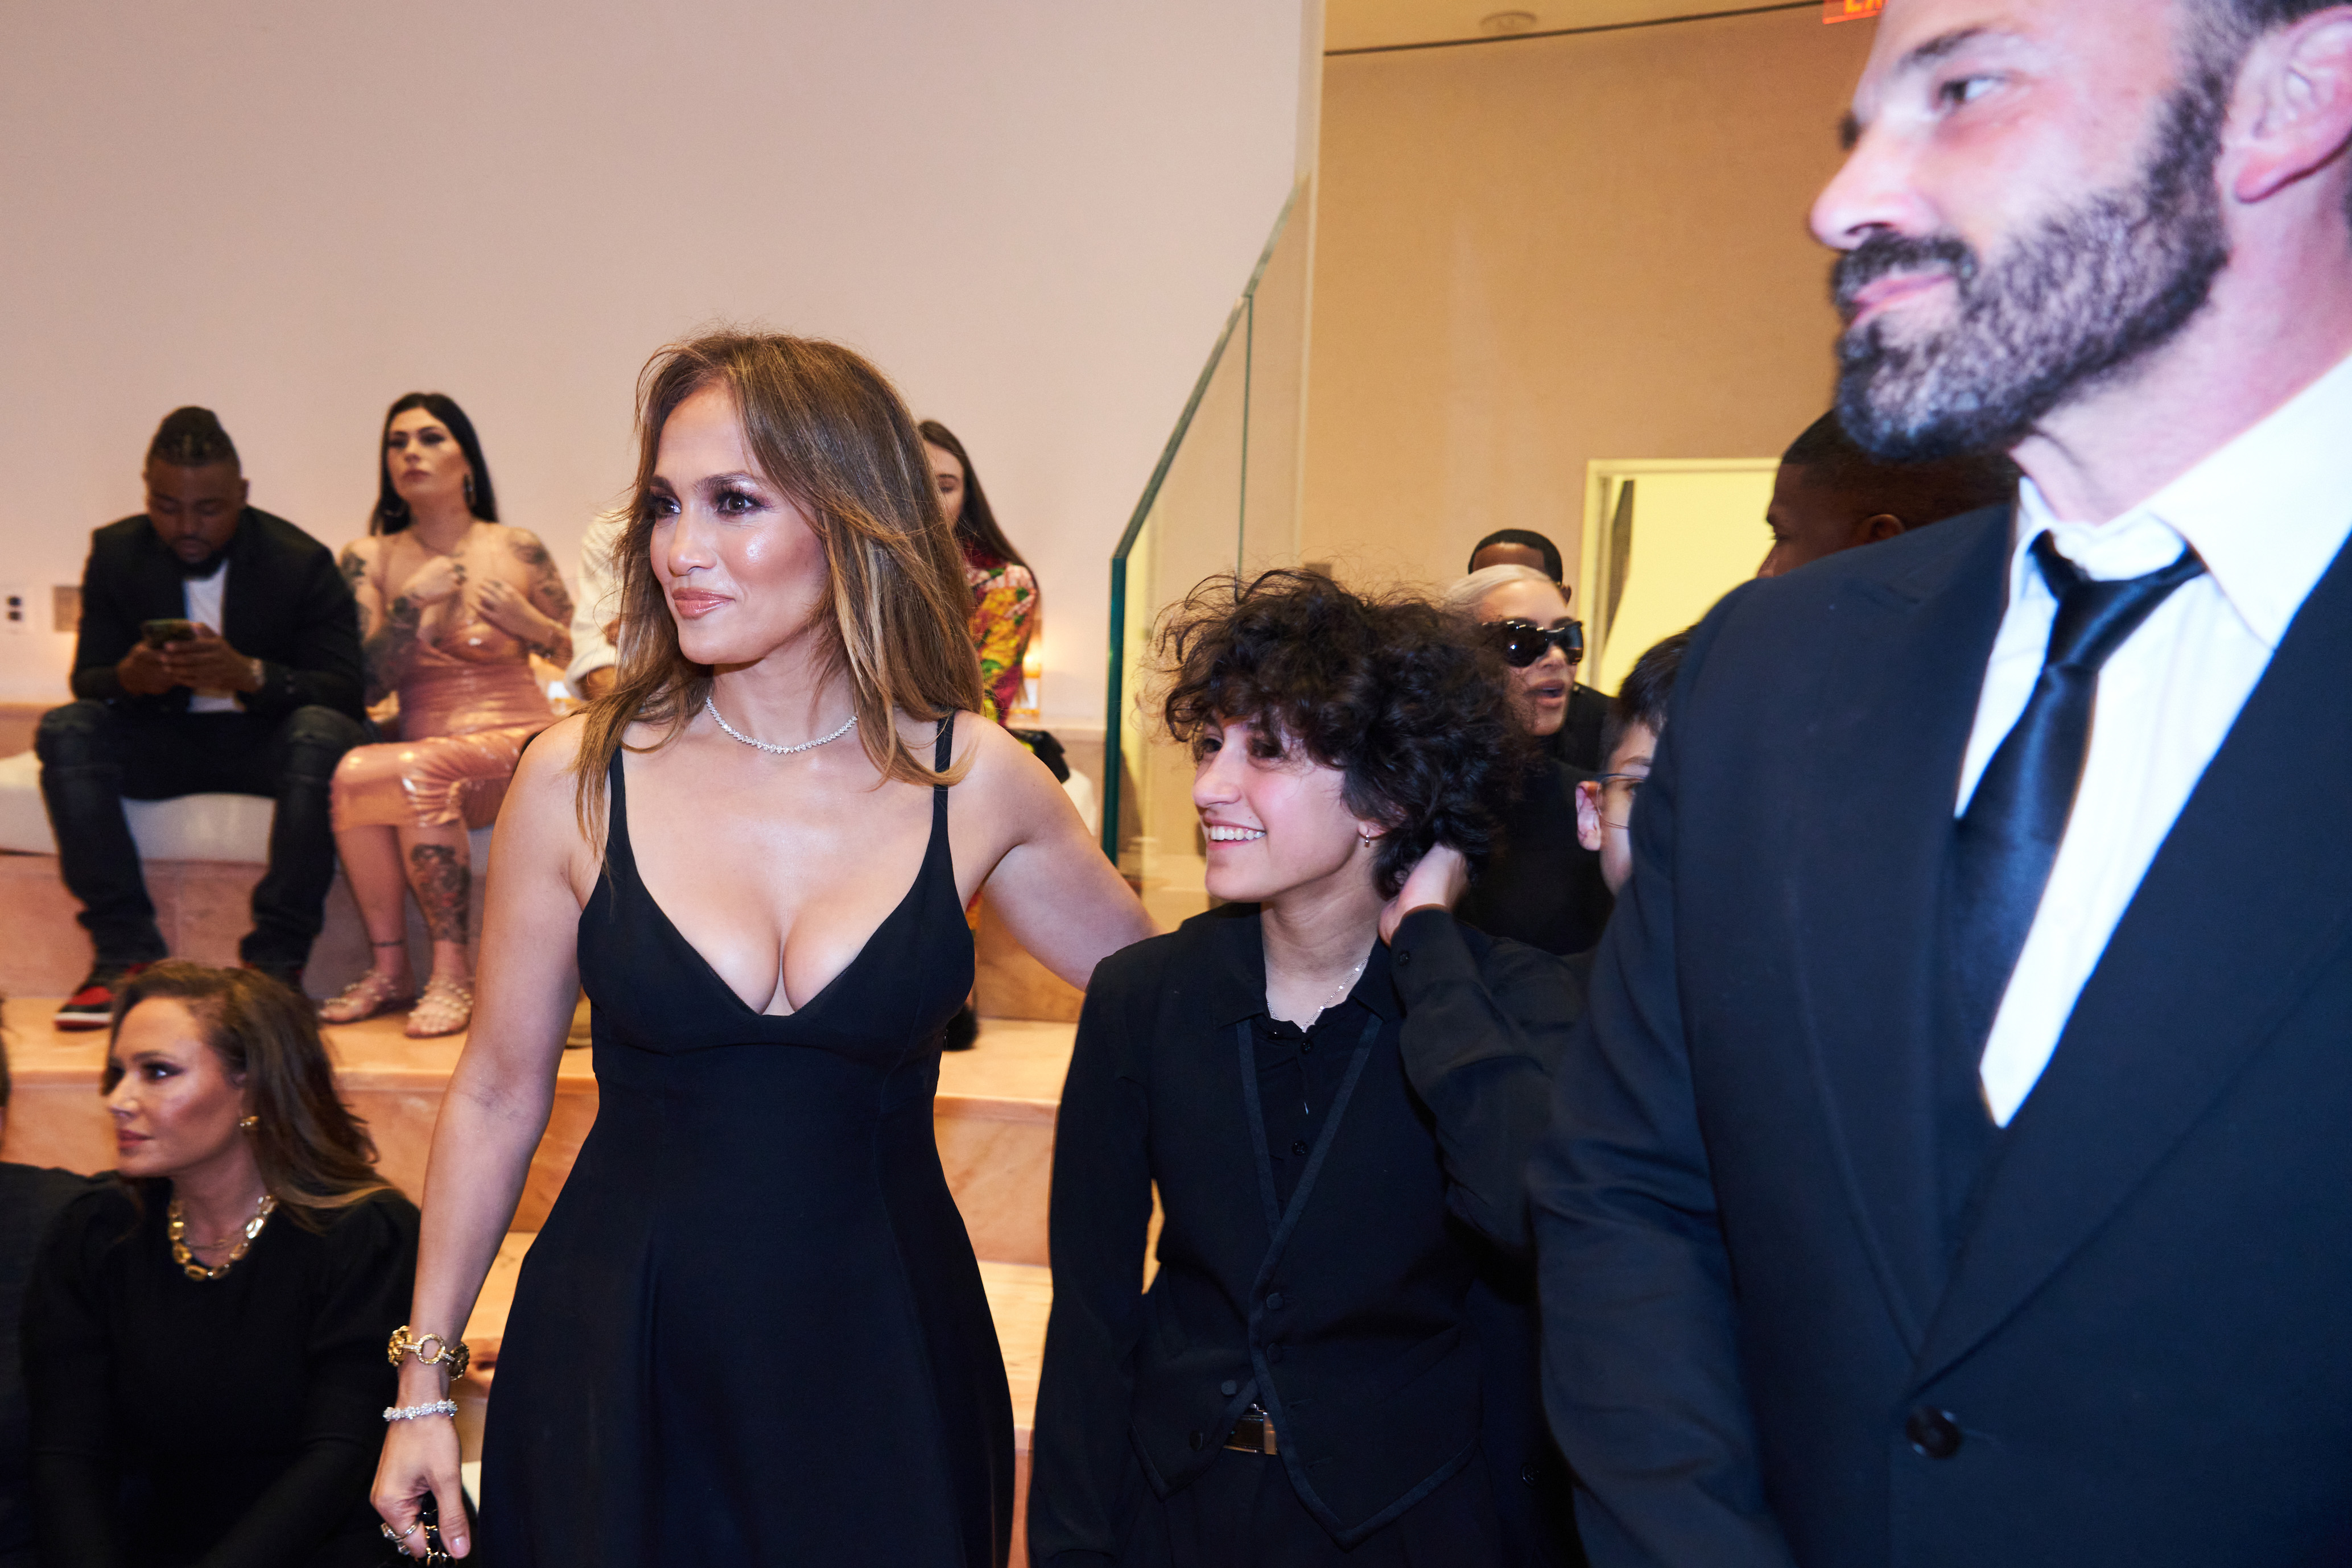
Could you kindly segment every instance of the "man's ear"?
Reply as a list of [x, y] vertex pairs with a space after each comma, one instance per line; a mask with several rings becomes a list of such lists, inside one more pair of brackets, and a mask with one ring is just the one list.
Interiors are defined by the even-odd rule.
[[2338, 5], [2315, 14], [2257, 40], [2240, 70], [2231, 140], [2236, 156], [2229, 188], [2235, 200], [2247, 205], [2262, 201], [2315, 172], [2338, 156], [2352, 139], [2352, 5]]
[[1602, 826], [1600, 805], [1601, 786], [1598, 782], [1586, 780], [1577, 783], [1575, 797], [1575, 808], [1578, 842], [1588, 852], [1599, 852], [1602, 846]]
[[1864, 520], [1858, 526], [1856, 531], [1856, 544], [1875, 543], [1906, 532], [1906, 525], [1900, 518], [1891, 513], [1879, 513]]

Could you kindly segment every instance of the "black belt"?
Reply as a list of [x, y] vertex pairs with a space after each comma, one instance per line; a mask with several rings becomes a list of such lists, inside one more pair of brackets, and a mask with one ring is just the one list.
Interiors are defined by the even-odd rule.
[[1254, 1404], [1239, 1419], [1223, 1445], [1228, 1449], [1270, 1456], [1277, 1454], [1276, 1430], [1272, 1419], [1261, 1406]]

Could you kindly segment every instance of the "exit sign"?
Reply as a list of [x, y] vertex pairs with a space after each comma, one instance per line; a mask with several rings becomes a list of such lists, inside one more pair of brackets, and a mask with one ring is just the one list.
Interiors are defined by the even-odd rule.
[[1877, 16], [1883, 11], [1886, 0], [1823, 0], [1824, 23], [1832, 24], [1863, 19]]

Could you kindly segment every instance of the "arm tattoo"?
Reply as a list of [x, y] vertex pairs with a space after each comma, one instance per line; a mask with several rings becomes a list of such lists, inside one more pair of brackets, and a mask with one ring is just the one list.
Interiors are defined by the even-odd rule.
[[362, 651], [365, 679], [365, 701], [373, 705], [396, 690], [415, 659], [423, 609], [404, 595], [394, 600], [382, 623], [364, 639]]
[[551, 625], [553, 631], [544, 643], [532, 646], [532, 650], [553, 665], [568, 665], [572, 658], [571, 626], [573, 606], [560, 574], [547, 550], [533, 537], [518, 531], [509, 536], [510, 549], [530, 573], [529, 601]]
[[419, 844], [411, 847], [409, 879], [431, 941], [462, 943], [468, 940], [470, 867], [457, 850], [443, 845]]
[[368, 574], [369, 565], [354, 546], [346, 546], [339, 560], [339, 569], [347, 584], [355, 591]]

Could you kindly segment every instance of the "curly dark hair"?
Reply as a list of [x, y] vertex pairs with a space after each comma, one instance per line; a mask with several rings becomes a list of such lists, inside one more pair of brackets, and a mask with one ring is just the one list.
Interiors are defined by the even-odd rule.
[[1499, 816], [1517, 785], [1531, 749], [1510, 702], [1508, 669], [1475, 626], [1423, 600], [1402, 595], [1367, 598], [1315, 572], [1270, 571], [1244, 583], [1235, 575], [1208, 578], [1164, 615], [1155, 635], [1160, 674], [1168, 683], [1159, 707], [1171, 736], [1195, 749], [1207, 727], [1244, 720], [1344, 776], [1343, 799], [1353, 815], [1387, 823], [1376, 862], [1376, 884], [1384, 897], [1392, 897], [1427, 850], [1442, 841], [1462, 852], [1475, 870], [1494, 849]]

